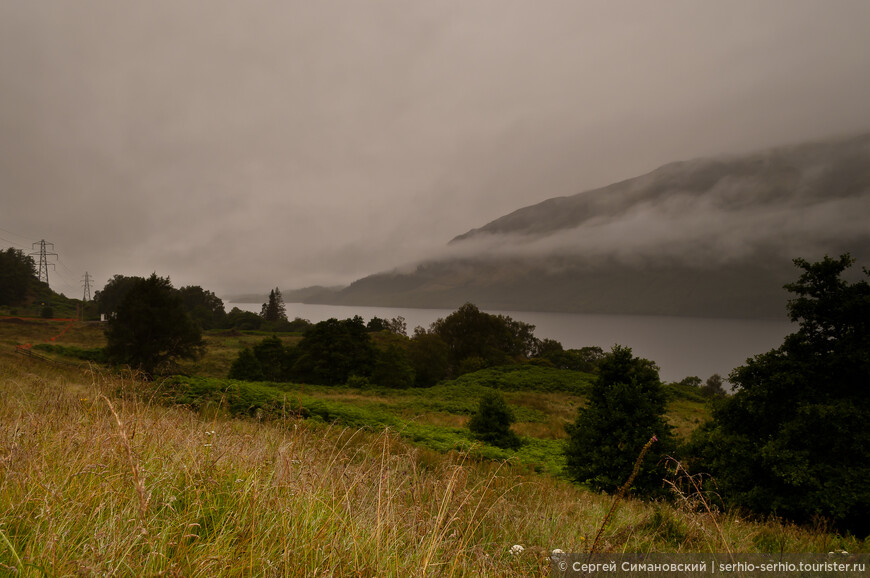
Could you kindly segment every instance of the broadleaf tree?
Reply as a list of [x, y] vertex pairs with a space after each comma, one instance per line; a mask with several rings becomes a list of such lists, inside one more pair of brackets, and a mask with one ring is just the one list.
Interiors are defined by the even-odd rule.
[[110, 279], [102, 289], [95, 292], [94, 299], [98, 307], [99, 313], [104, 314], [110, 317], [117, 313], [118, 309], [128, 292], [136, 285], [145, 279], [143, 277], [135, 276], [127, 276], [116, 274]]
[[488, 314], [471, 303], [467, 303], [446, 317], [439, 319], [431, 325], [430, 331], [439, 337], [447, 345], [450, 367], [455, 374], [466, 372], [471, 368], [478, 368], [511, 363], [529, 358], [539, 349], [539, 342], [534, 336], [534, 325], [514, 320], [508, 316]]
[[296, 347], [296, 359], [292, 373], [295, 378], [318, 384], [331, 385], [345, 384], [351, 376], [370, 378], [376, 354], [376, 351], [362, 318], [358, 316], [351, 319], [339, 320], [333, 318], [320, 322], [310, 327]]
[[23, 303], [27, 297], [29, 291], [37, 282], [36, 266], [33, 259], [18, 249], [9, 248], [4, 251], [0, 251], [0, 305], [18, 305]]
[[224, 302], [211, 291], [206, 290], [199, 286], [186, 286], [179, 290], [185, 306], [190, 314], [200, 325], [205, 330], [213, 329], [222, 325], [226, 316]]
[[846, 253], [838, 258], [827, 257], [814, 264], [798, 258], [795, 263], [803, 272], [797, 281], [784, 287], [795, 295], [788, 303], [789, 318], [800, 326], [778, 348], [754, 357], [732, 372], [729, 379], [736, 389], [735, 395], [721, 398], [714, 407], [713, 419], [697, 431], [692, 441], [693, 468], [711, 473], [726, 504], [765, 514], [774, 514], [805, 523], [819, 516], [834, 521], [839, 527], [863, 534], [870, 532], [870, 284], [865, 280], [850, 282], [843, 277], [855, 261]]
[[173, 288], [168, 278], [157, 277], [156, 273], [145, 279], [136, 279], [117, 306], [116, 314], [109, 319], [105, 332], [107, 340], [106, 355], [111, 362], [126, 364], [149, 375], [168, 368], [178, 359], [197, 359], [205, 349], [199, 325], [191, 318], [178, 291]]

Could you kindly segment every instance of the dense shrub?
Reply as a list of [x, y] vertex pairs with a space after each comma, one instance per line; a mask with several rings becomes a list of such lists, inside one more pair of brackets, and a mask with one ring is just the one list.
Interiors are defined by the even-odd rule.
[[865, 281], [849, 283], [841, 277], [854, 261], [847, 255], [811, 264], [799, 259], [794, 262], [804, 271], [797, 282], [785, 287], [796, 296], [787, 305], [791, 320], [801, 325], [779, 348], [757, 356], [733, 371], [729, 379], [738, 389], [733, 396], [721, 398], [714, 407], [713, 420], [695, 433], [692, 450], [696, 469], [703, 469], [713, 474], [727, 503], [761, 513], [773, 513], [798, 521], [809, 521], [818, 515], [832, 519], [843, 528], [866, 534], [870, 531], [870, 399], [870, 285]]
[[566, 369], [591, 373], [596, 372], [599, 363], [604, 355], [602, 348], [595, 346], [584, 347], [580, 349], [574, 349], [564, 350], [560, 344], [553, 340], [544, 340], [538, 357], [549, 362], [554, 367], [561, 369]]
[[256, 330], [260, 329], [264, 322], [263, 318], [255, 313], [241, 310], [237, 307], [233, 307], [231, 311], [226, 316], [223, 321], [223, 327], [228, 328], [232, 328], [240, 330]]
[[371, 376], [371, 381], [379, 386], [391, 388], [407, 388], [414, 385], [415, 373], [404, 350], [396, 344], [390, 344], [384, 349], [377, 352]]
[[534, 336], [534, 326], [502, 315], [493, 315], [480, 311], [474, 304], [466, 303], [450, 315], [433, 323], [431, 327], [431, 333], [435, 334], [447, 345], [450, 368], [457, 374], [473, 371], [486, 367], [506, 364], [530, 357], [539, 349], [539, 342]]
[[231, 366], [228, 376], [231, 379], [247, 381], [261, 381], [264, 379], [263, 368], [261, 363], [254, 354], [251, 348], [246, 347], [240, 351], [238, 356]]
[[419, 387], [428, 387], [436, 384], [447, 377], [449, 366], [449, 353], [447, 344], [437, 335], [423, 331], [417, 331], [409, 343], [408, 352], [409, 361], [415, 373], [415, 385]]
[[298, 379], [317, 384], [332, 385], [345, 384], [351, 375], [370, 377], [375, 356], [375, 349], [361, 317], [339, 321], [333, 318], [316, 324], [308, 330], [297, 346], [298, 357], [293, 369], [293, 375]]
[[81, 348], [73, 346], [66, 346], [55, 344], [35, 344], [33, 349], [76, 359], [84, 361], [88, 361], [96, 363], [106, 363], [105, 349], [101, 348]]
[[478, 409], [472, 416], [469, 422], [468, 427], [475, 437], [486, 443], [503, 448], [518, 448], [521, 444], [520, 439], [511, 429], [511, 425], [515, 420], [514, 415], [501, 395], [496, 393], [487, 393], [480, 401]]
[[174, 290], [168, 278], [162, 278], [153, 273], [148, 279], [134, 279], [117, 308], [116, 314], [109, 319], [105, 333], [107, 340], [106, 354], [111, 362], [127, 364], [149, 375], [172, 364], [176, 360], [186, 358], [196, 358], [205, 350], [200, 327], [190, 316], [178, 291]]
[[293, 369], [296, 359], [296, 353], [295, 348], [285, 346], [280, 338], [272, 336], [262, 340], [252, 348], [244, 348], [233, 363], [228, 374], [228, 378], [249, 381], [261, 381], [284, 382], [291, 381], [293, 377]]
[[649, 451], [633, 484], [635, 493], [651, 496], [663, 494], [662, 483], [665, 473], [662, 458], [675, 450], [675, 443], [671, 427], [665, 419], [666, 399], [655, 364], [648, 360], [634, 357], [630, 348], [615, 346], [600, 362], [598, 378], [591, 389], [588, 405], [580, 409], [575, 423], [567, 428], [570, 436], [566, 449], [567, 473], [576, 481], [587, 484], [595, 490], [613, 492], [622, 486], [631, 475], [642, 448], [654, 435], [658, 440]]
[[593, 375], [567, 370], [556, 369], [551, 367], [543, 367], [531, 364], [493, 367], [462, 375], [454, 380], [447, 382], [466, 388], [482, 386], [503, 391], [514, 391], [563, 392], [581, 396], [588, 395], [592, 383], [595, 379]]
[[36, 266], [32, 257], [26, 255], [19, 249], [9, 248], [0, 252], [0, 305], [16, 305], [23, 304], [30, 289], [37, 284]]

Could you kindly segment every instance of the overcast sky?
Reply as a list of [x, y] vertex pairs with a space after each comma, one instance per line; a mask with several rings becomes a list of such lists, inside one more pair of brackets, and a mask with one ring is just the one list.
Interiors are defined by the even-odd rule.
[[51, 278], [54, 289], [79, 298], [85, 270], [102, 286], [113, 274], [170, 276], [175, 286], [197, 284], [220, 294], [341, 283], [431, 256], [455, 236], [523, 206], [633, 177], [672, 161], [726, 153], [738, 153], [870, 129], [870, 1], [693, 1], [362, 1], [32, 1], [0, 0], [0, 245], [27, 249], [41, 238], [53, 243], [60, 260]]

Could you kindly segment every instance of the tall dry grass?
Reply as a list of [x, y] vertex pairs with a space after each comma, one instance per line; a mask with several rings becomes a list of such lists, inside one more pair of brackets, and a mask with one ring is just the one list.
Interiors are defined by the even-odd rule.
[[[198, 415], [178, 407], [163, 407], [152, 402], [155, 385], [139, 382], [135, 377], [56, 369], [2, 356], [0, 388], [0, 571], [19, 575], [326, 576], [549, 576], [548, 552], [554, 548], [582, 553], [608, 513], [610, 500], [551, 478], [525, 473], [506, 464], [473, 461], [460, 453], [445, 455], [407, 445], [389, 431], [356, 431], [289, 418], [271, 423]], [[624, 499], [601, 536], [597, 551], [827, 551], [838, 548], [859, 552], [866, 544], [825, 532], [813, 532], [778, 523], [754, 524], [732, 515], [699, 512]], [[514, 543], [525, 546], [521, 555], [509, 553]]]

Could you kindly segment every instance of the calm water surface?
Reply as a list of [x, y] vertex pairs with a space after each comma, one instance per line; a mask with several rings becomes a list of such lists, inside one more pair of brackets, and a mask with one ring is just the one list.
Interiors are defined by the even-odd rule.
[[[596, 345], [608, 350], [615, 344], [631, 347], [635, 355], [656, 361], [660, 368], [661, 378], [666, 381], [677, 381], [687, 376], [696, 375], [704, 379], [715, 373], [725, 376], [752, 356], [779, 346], [786, 335], [796, 329], [784, 316], [783, 321], [619, 315], [604, 315], [503, 311], [486, 311], [490, 313], [500, 313], [536, 326], [535, 335], [541, 339], [550, 338], [561, 342], [566, 349]], [[405, 317], [409, 335], [417, 325], [428, 328], [431, 323], [450, 314], [453, 310], [320, 305], [293, 303], [285, 303], [288, 318], [300, 317], [316, 323], [330, 318], [343, 319], [359, 315], [367, 321], [376, 316], [382, 318]], [[227, 310], [234, 308], [260, 313], [262, 303], [227, 303]]]

